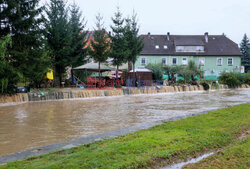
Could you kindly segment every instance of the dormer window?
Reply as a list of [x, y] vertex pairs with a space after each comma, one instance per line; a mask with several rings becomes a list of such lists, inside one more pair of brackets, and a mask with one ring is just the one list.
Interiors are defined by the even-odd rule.
[[177, 52], [181, 52], [184, 51], [184, 46], [176, 46], [176, 50]]
[[200, 52], [204, 52], [204, 46], [176, 46], [176, 52], [190, 52], [195, 53]]
[[159, 45], [157, 45], [156, 44], [155, 49], [159, 49]]
[[196, 49], [197, 52], [203, 52], [204, 51], [204, 47], [202, 46], [197, 46]]
[[166, 45], [162, 46], [165, 48], [163, 49], [168, 49], [168, 46]]

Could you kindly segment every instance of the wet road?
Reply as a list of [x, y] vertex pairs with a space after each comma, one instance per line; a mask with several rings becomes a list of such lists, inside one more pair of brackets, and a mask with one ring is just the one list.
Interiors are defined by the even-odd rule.
[[162, 120], [177, 116], [191, 114], [224, 107], [228, 105], [233, 105], [245, 103], [250, 103], [250, 89], [239, 89], [237, 90], [227, 90], [204, 92], [170, 93], [151, 95], [126, 96], [70, 100], [42, 102], [37, 102], [8, 106], [0, 106], [0, 156], [1, 156], [25, 150], [29, 148], [60, 142], [64, 142], [81, 137], [93, 135], [98, 133], [102, 133], [144, 123]]

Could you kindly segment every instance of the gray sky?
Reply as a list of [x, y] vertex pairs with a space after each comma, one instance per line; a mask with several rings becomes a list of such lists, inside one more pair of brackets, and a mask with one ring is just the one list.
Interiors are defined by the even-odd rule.
[[[225, 33], [230, 38], [237, 43], [241, 41], [245, 32], [250, 36], [250, 0], [75, 0], [76, 4], [81, 8], [83, 15], [87, 21], [87, 27], [90, 31], [95, 25], [95, 15], [99, 12], [104, 16], [105, 26], [109, 31], [111, 23], [111, 18], [116, 10], [118, 5], [124, 16], [132, 15], [133, 9], [137, 12], [139, 18], [140, 34], [146, 34], [150, 32], [153, 34], [167, 34], [168, 31], [171, 34], [204, 34], [204, 32], [215, 35]], [[41, 0], [41, 3], [47, 2], [50, 0]], [[68, 0], [68, 3], [72, 3], [74, 0]]]

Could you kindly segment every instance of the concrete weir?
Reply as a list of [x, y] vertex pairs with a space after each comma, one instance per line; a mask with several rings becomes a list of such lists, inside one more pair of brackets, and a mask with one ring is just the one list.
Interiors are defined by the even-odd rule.
[[[100, 97], [113, 96], [133, 95], [144, 94], [151, 94], [177, 92], [198, 91], [202, 91], [204, 90], [203, 86], [200, 85], [196, 86], [188, 85], [184, 85], [182, 86], [151, 86], [138, 88], [132, 87], [125, 87], [121, 89], [103, 90], [92, 90], [70, 89], [65, 89], [53, 91], [43, 92], [25, 93], [21, 93], [11, 96], [0, 96], [0, 105], [3, 104], [21, 103], [24, 102], [42, 101], [51, 100], [73, 99], [86, 98]], [[229, 88], [225, 85], [218, 85], [220, 86], [216, 89], [228, 89]], [[241, 88], [250, 88], [250, 86], [246, 84], [245, 84], [240, 87]], [[213, 90], [216, 88], [213, 87], [209, 87]]]

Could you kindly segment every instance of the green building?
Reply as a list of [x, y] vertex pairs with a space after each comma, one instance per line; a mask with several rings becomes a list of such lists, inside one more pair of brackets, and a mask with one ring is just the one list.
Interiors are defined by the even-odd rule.
[[204, 76], [206, 80], [215, 80], [219, 77], [222, 72], [240, 72], [241, 64], [241, 53], [239, 48], [237, 44], [225, 36], [223, 35], [209, 35], [206, 33], [203, 35], [171, 35], [168, 33], [165, 35], [151, 35], [149, 32], [148, 35], [140, 35], [143, 39], [144, 43], [144, 49], [140, 54], [135, 65], [136, 68], [140, 68], [144, 67], [148, 64], [158, 64], [160, 63], [173, 66], [178, 65], [187, 65], [189, 60], [193, 60], [198, 65], [199, 65], [204, 72]]

